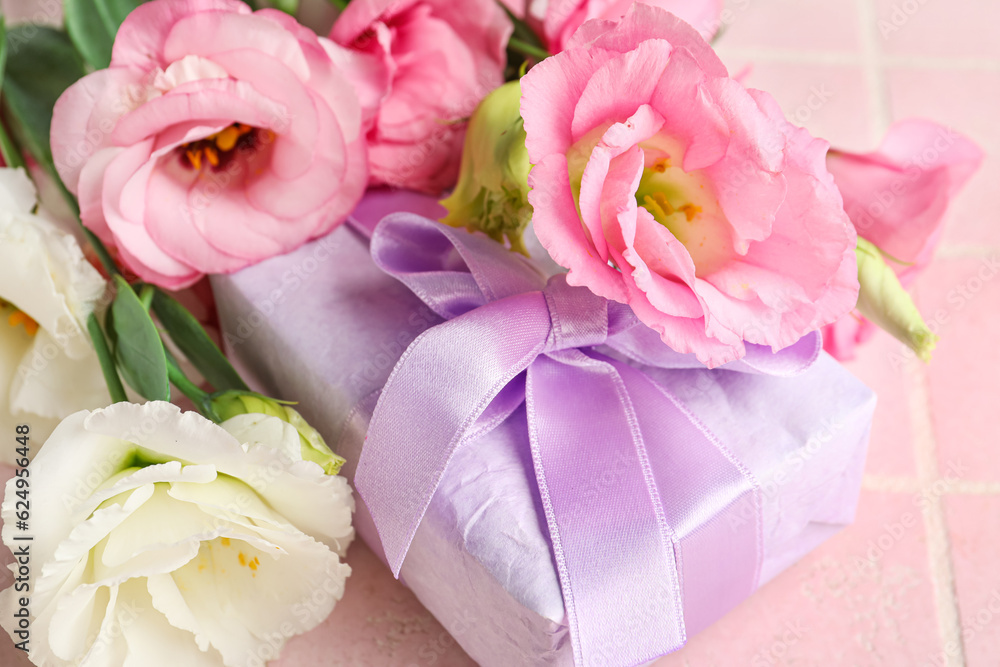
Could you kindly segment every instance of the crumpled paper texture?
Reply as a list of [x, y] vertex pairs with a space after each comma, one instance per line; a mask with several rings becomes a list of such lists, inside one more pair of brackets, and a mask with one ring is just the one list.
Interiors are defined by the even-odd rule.
[[[300, 401], [299, 410], [348, 461], [343, 473], [352, 480], [379, 390], [409, 342], [440, 319], [403, 286], [376, 268], [369, 257], [365, 235], [348, 225], [295, 251], [232, 275], [213, 277], [227, 351], [261, 389], [277, 397]], [[559, 584], [534, 473], [522, 406], [503, 426], [459, 448], [416, 535], [400, 576], [475, 661], [485, 666], [573, 664]], [[794, 378], [778, 378], [719, 370], [644, 370], [680, 398], [754, 474], [762, 485], [764, 553], [760, 584], [765, 583], [853, 520], [876, 396], [825, 353], [812, 369]], [[355, 224], [371, 227], [388, 212], [406, 210], [437, 218], [442, 212], [430, 198], [399, 191], [370, 194], [354, 214]], [[360, 499], [354, 525], [375, 553], [382, 553], [378, 535]], [[689, 636], [716, 620], [688, 599], [685, 612]], [[582, 482], [593, 486], [593, 494], [615, 481], [613, 469], [606, 476]], [[709, 575], [720, 563], [699, 563]]]

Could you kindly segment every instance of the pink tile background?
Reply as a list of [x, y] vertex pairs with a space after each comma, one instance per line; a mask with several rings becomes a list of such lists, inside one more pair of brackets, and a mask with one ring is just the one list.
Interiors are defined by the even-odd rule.
[[[791, 118], [838, 146], [854, 150], [873, 148], [891, 120], [921, 115], [952, 126], [977, 140], [989, 153], [986, 163], [951, 211], [937, 264], [916, 283], [917, 301], [929, 319], [939, 315], [942, 340], [933, 363], [926, 367], [903, 359], [898, 344], [881, 334], [847, 366], [881, 395], [857, 523], [787, 571], [677, 653], [657, 661], [657, 667], [813, 665], [995, 667], [1000, 661], [1000, 440], [995, 423], [1000, 396], [1000, 279], [975, 277], [1000, 260], [1000, 124], [1000, 3], [984, 0], [731, 0], [719, 51], [735, 73], [753, 62], [747, 84], [772, 92]], [[345, 599], [318, 631], [337, 652], [321, 651], [310, 636], [292, 641], [274, 667], [293, 667], [299, 664], [462, 667], [473, 664], [443, 628], [360, 542], [347, 554], [354, 571]], [[0, 664], [17, 667], [28, 664], [0, 632]], [[0, 569], [0, 587], [11, 580], [8, 571]]]

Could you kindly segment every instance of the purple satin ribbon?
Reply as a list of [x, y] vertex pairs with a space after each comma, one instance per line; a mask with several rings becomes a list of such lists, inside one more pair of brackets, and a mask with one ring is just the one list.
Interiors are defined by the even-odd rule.
[[[693, 357], [672, 351], [625, 306], [568, 285], [563, 274], [547, 280], [533, 263], [481, 235], [456, 230], [410, 213], [386, 216], [372, 235], [371, 251], [376, 264], [402, 282], [446, 321], [422, 333], [403, 354], [379, 397], [354, 481], [376, 524], [389, 565], [397, 577], [410, 544], [456, 448], [498, 426], [525, 402], [533, 461], [551, 540], [577, 665], [640, 665], [683, 646], [688, 628], [702, 628], [750, 594], [757, 586], [761, 557], [760, 486], [751, 474], [677, 399], [634, 364], [671, 368], [703, 368]], [[820, 340], [814, 333], [779, 353], [751, 345], [745, 358], [723, 368], [743, 372], [789, 375], [804, 371], [818, 356]]]

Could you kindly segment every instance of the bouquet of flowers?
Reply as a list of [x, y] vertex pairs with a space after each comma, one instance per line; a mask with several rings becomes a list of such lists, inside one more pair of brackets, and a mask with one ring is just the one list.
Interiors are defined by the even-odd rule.
[[258, 9], [251, 0], [65, 0], [63, 29], [28, 22], [7, 28], [0, 43], [3, 123], [0, 127], [0, 301], [9, 325], [2, 335], [1, 415], [17, 442], [3, 504], [3, 541], [14, 554], [14, 584], [0, 594], [0, 624], [37, 665], [262, 665], [288, 640], [319, 625], [342, 596], [351, 569], [342, 560], [357, 530], [440, 618], [460, 604], [491, 604], [462, 645], [483, 664], [638, 665], [670, 652], [852, 518], [874, 400], [822, 350], [842, 360], [881, 326], [927, 362], [936, 340], [904, 288], [931, 260], [948, 202], [980, 165], [980, 149], [949, 129], [919, 119], [895, 124], [875, 153], [843, 152], [789, 122], [772, 97], [733, 78], [710, 45], [723, 10], [716, 0], [349, 0], [338, 0], [328, 32], [298, 23], [296, 0]]

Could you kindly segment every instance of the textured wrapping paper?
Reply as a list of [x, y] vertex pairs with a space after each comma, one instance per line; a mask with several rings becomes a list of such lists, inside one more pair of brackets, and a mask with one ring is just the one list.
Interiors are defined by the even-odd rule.
[[[231, 276], [214, 277], [228, 351], [265, 391], [301, 402], [300, 409], [348, 462], [344, 473], [353, 480], [377, 397], [404, 350], [424, 331], [442, 320], [406, 287], [374, 265], [365, 233], [346, 226], [299, 250]], [[572, 665], [575, 658], [551, 540], [536, 480], [523, 405], [496, 429], [457, 448], [416, 532], [401, 570], [401, 578], [474, 659], [484, 665]], [[726, 515], [733, 531], [743, 530], [742, 522], [759, 521], [761, 555], [756, 583], [763, 584], [853, 519], [875, 399], [871, 392], [825, 354], [813, 366], [800, 376], [781, 378], [723, 370], [643, 368], [644, 372], [678, 398], [737, 457], [759, 483], [759, 507]], [[435, 202], [405, 193], [381, 193], [368, 197], [355, 214], [356, 228], [370, 228], [387, 213], [406, 210], [437, 217]], [[684, 620], [688, 637], [717, 619], [733, 602], [719, 603], [726, 595], [689, 595], [684, 596]], [[686, 575], [708, 583], [732, 565], [732, 554], [700, 551], [699, 558], [685, 560]], [[617, 664], [635, 638], [628, 627], [606, 632], [592, 664]], [[614, 466], [581, 482], [583, 497], [601, 497], [619, 483]], [[378, 533], [364, 504], [359, 502], [356, 523], [359, 534], [378, 554], [383, 553]], [[687, 544], [697, 543], [704, 527], [696, 523], [676, 527]], [[711, 499], [693, 497], [692, 506], [710, 505]], [[448, 378], [440, 377], [441, 391], [448, 391]]]

